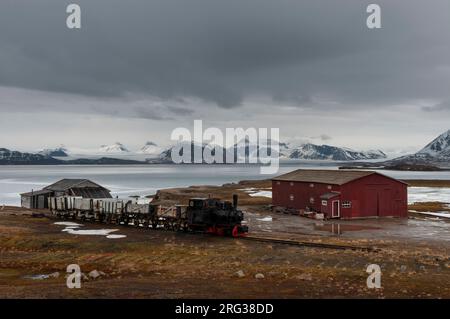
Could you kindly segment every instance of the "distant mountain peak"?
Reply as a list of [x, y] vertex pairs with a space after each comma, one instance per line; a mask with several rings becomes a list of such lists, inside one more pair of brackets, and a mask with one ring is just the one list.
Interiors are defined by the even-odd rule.
[[145, 154], [159, 156], [159, 154], [164, 150], [155, 143], [151, 141], [147, 141], [145, 145], [138, 151], [138, 153], [143, 154]]
[[345, 147], [341, 147], [326, 145], [318, 145], [310, 143], [305, 143], [294, 147], [286, 154], [288, 158], [293, 159], [318, 160], [348, 161], [361, 160], [366, 160], [381, 159], [386, 158], [386, 154], [380, 150], [362, 151], [358, 151]]
[[58, 147], [54, 148], [50, 148], [44, 149], [38, 153], [38, 154], [49, 157], [68, 157], [68, 151], [63, 144]]
[[411, 164], [416, 165], [436, 165], [440, 167], [444, 167], [448, 168], [450, 160], [450, 129], [440, 135], [428, 144], [422, 149], [418, 152], [414, 154], [402, 156], [394, 159], [387, 162], [389, 164], [400, 164], [407, 165]]
[[448, 157], [450, 154], [450, 130], [448, 130], [436, 138], [416, 154], [426, 154], [435, 157], [442, 157], [440, 156]]
[[100, 149], [98, 150], [102, 153], [129, 153], [129, 151], [124, 145], [119, 142], [117, 142], [111, 145], [101, 145]]

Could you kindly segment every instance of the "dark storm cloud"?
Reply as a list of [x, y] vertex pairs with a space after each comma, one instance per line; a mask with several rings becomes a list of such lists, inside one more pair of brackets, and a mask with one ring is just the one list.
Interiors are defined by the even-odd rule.
[[[198, 98], [225, 108], [239, 107], [247, 96], [261, 94], [271, 96], [275, 104], [288, 102], [298, 106], [344, 108], [383, 106], [398, 103], [413, 103], [418, 99], [450, 100], [449, 82], [450, 78], [450, 40], [445, 36], [450, 28], [450, 1], [374, 1], [382, 6], [382, 30], [368, 30], [365, 25], [366, 6], [373, 1], [349, 0], [310, 0], [306, 1], [282, 0], [127, 0], [72, 0], [82, 7], [82, 30], [70, 30], [65, 27], [67, 1], [55, 0], [26, 1], [22, 0], [2, 0], [0, 4], [0, 86], [10, 86], [56, 92], [83, 94], [101, 98], [120, 97], [129, 93], [146, 94], [162, 99]], [[171, 118], [148, 106], [139, 106], [130, 114], [155, 119]], [[169, 112], [176, 116], [190, 114], [188, 110], [169, 108]], [[115, 110], [111, 110], [111, 114], [123, 114]]]
[[450, 111], [450, 101], [443, 101], [443, 102], [436, 104], [432, 106], [428, 106], [422, 107], [423, 110], [429, 112], [449, 111]]

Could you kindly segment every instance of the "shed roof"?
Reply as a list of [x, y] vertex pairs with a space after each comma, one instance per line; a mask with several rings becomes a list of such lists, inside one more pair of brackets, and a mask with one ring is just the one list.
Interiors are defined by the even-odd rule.
[[[303, 182], [320, 183], [336, 185], [342, 185], [357, 179], [368, 176], [374, 174], [381, 175], [394, 180], [393, 178], [380, 174], [374, 171], [367, 171], [345, 170], [311, 170], [299, 169], [283, 175], [273, 178], [273, 180], [284, 181], [292, 181]], [[404, 182], [398, 181], [402, 183]]]
[[328, 192], [330, 193], [326, 193], [320, 196], [321, 199], [327, 200], [335, 197], [340, 195], [340, 193], [336, 192]]
[[53, 192], [50, 190], [37, 190], [39, 191], [35, 191], [24, 193], [22, 193], [19, 195], [27, 197], [32, 196], [36, 196], [40, 195], [49, 194]]
[[87, 179], [63, 179], [59, 181], [44, 188], [44, 190], [59, 191], [65, 191], [72, 188], [80, 188], [89, 187], [106, 189], [106, 188]]

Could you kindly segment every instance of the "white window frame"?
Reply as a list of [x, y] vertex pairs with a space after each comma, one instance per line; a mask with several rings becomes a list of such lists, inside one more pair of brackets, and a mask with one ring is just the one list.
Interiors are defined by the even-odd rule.
[[322, 206], [327, 206], [328, 201], [326, 200], [322, 200]]
[[342, 208], [343, 208], [347, 209], [352, 208], [352, 201], [342, 201]]

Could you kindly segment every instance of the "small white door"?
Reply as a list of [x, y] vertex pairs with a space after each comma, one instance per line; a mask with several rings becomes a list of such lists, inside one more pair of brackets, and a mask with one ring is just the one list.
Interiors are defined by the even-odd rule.
[[340, 202], [339, 200], [336, 200], [332, 201], [332, 217], [335, 218], [339, 218], [340, 216]]

